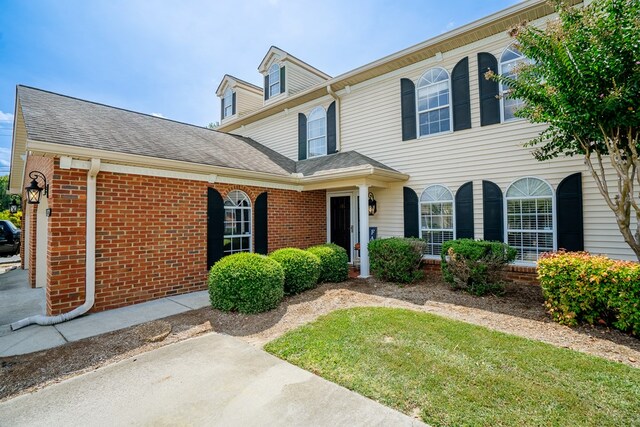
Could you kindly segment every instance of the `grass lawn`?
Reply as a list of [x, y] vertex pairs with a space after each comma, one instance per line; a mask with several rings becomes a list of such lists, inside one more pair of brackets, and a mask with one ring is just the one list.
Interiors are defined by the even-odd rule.
[[570, 350], [493, 331], [485, 328], [432, 315], [408, 310], [383, 308], [356, 308], [336, 311], [289, 333], [264, 346], [268, 352], [323, 377], [407, 414], [419, 414], [423, 421], [435, 426], [640, 426], [640, 370]]

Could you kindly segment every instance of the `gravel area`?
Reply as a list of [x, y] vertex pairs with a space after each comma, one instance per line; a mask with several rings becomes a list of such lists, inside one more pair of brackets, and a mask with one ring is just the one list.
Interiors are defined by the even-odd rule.
[[452, 290], [436, 276], [428, 276], [422, 282], [402, 287], [372, 279], [362, 280], [352, 279], [340, 284], [325, 284], [313, 290], [286, 299], [276, 310], [256, 315], [245, 315], [237, 313], [224, 313], [208, 308], [190, 311], [163, 319], [75, 342], [56, 348], [26, 355], [0, 358], [0, 400], [124, 359], [172, 343], [212, 331], [238, 337], [258, 347], [290, 330], [337, 309], [361, 306], [397, 307], [423, 311], [487, 327], [496, 330], [591, 354], [640, 368], [640, 339], [603, 326], [570, 328], [553, 323], [544, 310], [540, 288], [527, 285], [508, 285], [504, 296], [476, 297]]

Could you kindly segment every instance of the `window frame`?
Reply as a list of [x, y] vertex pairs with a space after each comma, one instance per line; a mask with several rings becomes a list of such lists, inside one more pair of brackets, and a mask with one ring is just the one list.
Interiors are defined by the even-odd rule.
[[[240, 238], [240, 239], [248, 237], [248, 250], [243, 250], [242, 245], [240, 246], [241, 250], [234, 250], [232, 243], [229, 251], [225, 250], [223, 242], [223, 256], [231, 255], [237, 253], [246, 252], [253, 253], [253, 205], [249, 196], [242, 190], [235, 189], [228, 192], [225, 196], [223, 201], [224, 211], [224, 228], [223, 241], [229, 239]], [[249, 232], [242, 234], [227, 234], [227, 212], [232, 210], [234, 216], [233, 223], [237, 222], [235, 221], [236, 210], [247, 211], [248, 225]], [[247, 202], [249, 206], [236, 206], [230, 196], [234, 193], [239, 193]], [[229, 200], [233, 205], [226, 205]]]
[[[519, 62], [526, 61], [530, 63], [532, 61], [515, 47], [516, 43], [511, 43], [504, 49], [500, 55], [498, 63], [498, 74], [502, 76], [503, 74], [503, 65], [508, 64], [514, 64], [516, 67]], [[506, 123], [525, 120], [526, 119], [515, 116], [505, 120], [505, 94], [509, 94], [510, 90], [503, 90], [503, 83], [499, 83], [498, 90], [500, 102], [500, 123]], [[517, 52], [521, 55], [519, 58], [503, 61], [503, 57], [510, 49], [513, 53]], [[525, 103], [519, 98], [515, 99], [521, 101], [520, 106]]]
[[[551, 197], [552, 209], [552, 225], [553, 229], [551, 233], [546, 233], [552, 235], [552, 251], [557, 251], [557, 217], [556, 196], [556, 192], [553, 186], [545, 179], [535, 176], [524, 176], [513, 180], [505, 189], [503, 200], [503, 225], [504, 231], [503, 238], [505, 243], [509, 245], [509, 232], [511, 231], [520, 233], [527, 232], [540, 232], [539, 230], [509, 229], [508, 206], [509, 200], [535, 200], [547, 198]], [[551, 192], [551, 196], [515, 197], [509, 197], [508, 192], [511, 187], [518, 182], [525, 179], [535, 179], [547, 185]], [[518, 265], [533, 266], [537, 265], [537, 261], [528, 261], [516, 259], [513, 264]], [[537, 252], [540, 246], [536, 246]], [[544, 229], [542, 232], [545, 233]]]
[[[276, 63], [274, 63], [268, 68], [269, 83], [269, 87], [267, 88], [269, 93], [269, 99], [281, 94], [280, 70], [281, 67]], [[274, 83], [273, 75], [277, 76], [277, 82]], [[277, 90], [275, 93], [271, 90], [277, 85]]]
[[[224, 93], [223, 96], [223, 119], [233, 116], [233, 92], [231, 88], [227, 88]], [[229, 114], [227, 114], [227, 109], [229, 109]], [[228, 106], [227, 102], [229, 102]]]
[[[322, 106], [317, 106], [310, 111], [307, 116], [307, 124], [306, 128], [307, 132], [306, 147], [307, 155], [307, 159], [321, 157], [327, 155], [328, 147], [328, 140], [327, 117], [327, 110]], [[310, 138], [309, 132], [311, 127], [310, 124], [312, 120], [310, 120], [311, 115], [315, 112], [321, 110], [323, 114], [324, 128], [324, 132], [323, 136], [312, 138]], [[324, 151], [322, 154], [314, 155], [312, 156], [310, 152], [310, 141], [319, 139], [324, 137]], [[313, 120], [320, 120], [320, 118]]]
[[[452, 88], [451, 75], [446, 68], [438, 66], [427, 69], [418, 79], [415, 86], [415, 100], [416, 122], [416, 135], [418, 139], [451, 133], [453, 132], [453, 120], [452, 97]], [[448, 103], [446, 107], [440, 106], [436, 108], [419, 111], [419, 105], [420, 101], [419, 92], [421, 88], [432, 86], [441, 83], [439, 82], [430, 84], [426, 86], [420, 86], [421, 81], [425, 75], [435, 69], [439, 69], [445, 72], [447, 76]], [[449, 113], [449, 130], [433, 133], [421, 135], [420, 130], [420, 117], [421, 113], [427, 113], [431, 111], [441, 110], [448, 107]]]
[[[433, 184], [427, 186], [422, 192], [419, 197], [418, 210], [419, 222], [420, 238], [426, 241], [424, 233], [431, 231], [447, 232], [452, 231], [452, 240], [456, 240], [456, 218], [455, 199], [455, 195], [445, 184]], [[426, 191], [434, 187], [440, 187], [445, 189], [450, 194], [451, 198], [450, 202], [451, 204], [451, 213], [452, 229], [444, 228], [438, 229], [424, 229], [422, 219], [422, 208], [424, 204], [438, 203], [438, 201], [428, 202], [423, 201], [422, 199]], [[428, 252], [423, 253], [423, 258], [434, 259], [440, 259], [440, 254], [435, 255]], [[428, 248], [435, 246], [427, 243]], [[442, 199], [439, 203], [443, 203]], [[442, 243], [446, 242], [443, 239]]]

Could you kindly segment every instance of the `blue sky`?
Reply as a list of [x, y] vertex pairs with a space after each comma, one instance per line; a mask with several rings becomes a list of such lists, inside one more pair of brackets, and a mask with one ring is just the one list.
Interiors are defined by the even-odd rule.
[[517, 0], [496, 0], [485, 2], [450, 0], [445, 2], [432, 0], [412, 1], [341, 1], [327, 0], [320, 2], [273, 0], [236, 1], [192, 0], [0, 0], [0, 175], [8, 171], [16, 84], [23, 84], [93, 101], [200, 125], [219, 120], [219, 102], [214, 92], [224, 74], [228, 73], [258, 85], [263, 81], [256, 69], [270, 46], [275, 45], [331, 75], [335, 76], [517, 3]]

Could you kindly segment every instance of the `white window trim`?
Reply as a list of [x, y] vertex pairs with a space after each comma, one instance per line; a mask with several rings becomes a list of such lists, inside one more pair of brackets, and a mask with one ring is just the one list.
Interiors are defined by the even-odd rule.
[[[502, 89], [502, 85], [503, 84], [499, 83], [500, 114], [500, 119], [501, 123], [508, 123], [522, 121], [527, 120], [520, 117], [514, 117], [509, 119], [505, 119], [504, 112], [504, 96], [506, 92]], [[498, 69], [499, 76], [503, 74], [502, 69], [504, 64], [517, 63], [518, 61], [527, 60], [526, 56], [522, 53], [522, 58], [515, 59], [503, 62], [502, 59], [507, 50], [511, 49], [514, 50], [515, 43], [511, 43], [511, 44], [504, 48], [499, 58]]]
[[[446, 68], [437, 66], [428, 69], [423, 73], [421, 74], [416, 83], [415, 88], [415, 100], [416, 122], [416, 131], [417, 139], [421, 139], [434, 137], [448, 134], [453, 133], [453, 120], [452, 97], [452, 92], [451, 75]], [[448, 105], [449, 111], [450, 129], [447, 131], [443, 131], [431, 134], [424, 135], [420, 135], [420, 111], [418, 110], [419, 100], [418, 92], [420, 88], [419, 85], [420, 81], [424, 75], [433, 69], [440, 69], [444, 70], [448, 77], [448, 81], [449, 101]], [[431, 110], [426, 110], [423, 112], [427, 112]], [[437, 108], [442, 109], [443, 107]]]
[[[267, 72], [267, 74], [269, 77], [269, 86], [267, 89], [269, 93], [269, 99], [270, 99], [282, 93], [281, 89], [280, 72], [281, 66], [276, 63], [273, 63], [269, 68]], [[273, 94], [271, 89], [277, 84], [273, 82], [271, 77], [272, 75], [273, 74], [277, 75], [278, 79], [278, 92], [274, 94]], [[273, 72], [271, 70], [274, 66], [277, 67], [277, 71], [273, 71]]]
[[[547, 198], [545, 197], [536, 197], [530, 198], [514, 197], [508, 198], [507, 193], [510, 187], [517, 181], [527, 178], [537, 179], [547, 184], [551, 190], [552, 194], [551, 196], [552, 202], [552, 219], [553, 229], [552, 236], [553, 250], [557, 252], [557, 219], [556, 196], [556, 189], [546, 180], [536, 176], [524, 176], [516, 179], [509, 183], [504, 191], [503, 204], [503, 239], [506, 244], [508, 244], [508, 210], [507, 206], [508, 200], [528, 200], [538, 198]], [[515, 260], [512, 264], [522, 266], [536, 266], [537, 262]]]
[[[248, 207], [233, 207], [233, 209], [240, 209], [249, 211], [249, 243], [249, 253], [254, 253], [253, 246], [253, 205], [250, 198], [244, 191], [235, 189], [228, 192], [224, 199], [225, 203], [229, 199], [229, 195], [234, 192], [238, 192], [245, 196], [248, 201], [249, 205]], [[247, 237], [247, 234], [235, 234], [227, 235], [225, 229], [225, 234], [223, 234], [223, 239], [230, 238], [238, 238]], [[232, 252], [227, 255], [223, 248], [223, 256], [231, 255], [236, 253], [247, 252], [245, 251], [240, 251]], [[225, 205], [223, 210], [231, 209]]]
[[[321, 106], [317, 106], [310, 111], [307, 115], [308, 119], [314, 111], [320, 109], [323, 111], [324, 117], [324, 139], [325, 137], [324, 153], [319, 155], [311, 156], [309, 150], [310, 146], [309, 127], [307, 122], [307, 136], [306, 143], [307, 159], [321, 157], [327, 155], [328, 147], [328, 142], [327, 115], [327, 111]], [[312, 139], [319, 139], [317, 137]]]
[[[451, 191], [449, 187], [443, 184], [432, 184], [425, 187], [419, 197], [418, 210], [419, 229], [420, 233], [420, 239], [424, 240], [422, 222], [422, 214], [421, 212], [423, 203], [429, 203], [427, 202], [422, 202], [422, 196], [429, 188], [438, 186], [439, 187], [444, 187], [451, 194], [452, 198], [452, 220], [453, 240], [455, 240], [457, 235], [456, 224], [455, 194], [455, 193]], [[441, 259], [440, 255], [423, 254], [423, 259]], [[450, 230], [448, 229], [441, 229], [444, 230]]]

